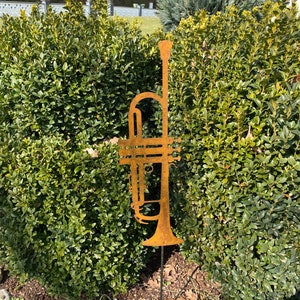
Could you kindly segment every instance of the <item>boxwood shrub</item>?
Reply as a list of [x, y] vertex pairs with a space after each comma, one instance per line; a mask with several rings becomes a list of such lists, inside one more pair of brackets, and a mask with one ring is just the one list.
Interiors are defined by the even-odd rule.
[[67, 4], [67, 12], [57, 14], [50, 10], [45, 14], [41, 14], [35, 9], [29, 17], [22, 14], [20, 18], [4, 17], [0, 37], [0, 243], [0, 263], [4, 263], [11, 273], [19, 275], [22, 279], [35, 278], [47, 287], [54, 294], [70, 299], [92, 298], [105, 293], [120, 293], [138, 279], [139, 273], [152, 249], [141, 247], [141, 241], [146, 238], [148, 228], [137, 223], [133, 217], [128, 189], [128, 169], [119, 167], [117, 145], [106, 142], [116, 135], [121, 136], [128, 132], [127, 114], [131, 98], [141, 90], [150, 90], [156, 87], [159, 64], [156, 38], [144, 37], [138, 28], [130, 25], [121, 19], [111, 19], [103, 15], [103, 9], [99, 4], [94, 6], [94, 14], [90, 17], [85, 17], [80, 5]]
[[212, 16], [201, 10], [194, 18], [183, 20], [178, 28], [167, 36], [174, 41], [170, 67], [170, 126], [174, 136], [182, 135], [182, 161], [174, 171], [172, 187], [174, 203], [173, 210], [178, 229], [185, 242], [182, 248], [186, 255], [204, 266], [214, 279], [221, 282], [225, 299], [283, 299], [295, 294], [300, 285], [300, 89], [299, 79], [300, 69], [300, 23], [296, 15], [295, 7], [287, 8], [279, 3], [267, 2], [262, 7], [240, 13], [233, 7], [222, 13]]
[[22, 148], [18, 151], [13, 151], [4, 145], [0, 148], [1, 182], [0, 238], [2, 247], [1, 261], [14, 274], [20, 275], [22, 279], [36, 278], [54, 294], [71, 299], [78, 299], [83, 295], [89, 299], [108, 292], [119, 293], [138, 280], [140, 270], [145, 264], [151, 249], [142, 247], [140, 242], [145, 239], [147, 227], [141, 226], [135, 221], [130, 208], [131, 197], [128, 191], [128, 172], [118, 165], [118, 150], [115, 144], [106, 143], [96, 146], [73, 150], [70, 143], [60, 136], [45, 136], [38, 140], [26, 139], [22, 140]]
[[69, 4], [65, 13], [57, 14], [49, 9], [48, 14], [41, 14], [36, 8], [30, 16], [23, 15], [19, 18], [5, 16], [0, 34], [0, 92], [1, 106], [0, 119], [1, 123], [9, 124], [10, 131], [15, 135], [27, 137], [38, 138], [47, 134], [56, 132], [64, 135], [66, 139], [75, 140], [80, 140], [83, 134], [91, 142], [97, 142], [110, 137], [127, 134], [127, 113], [130, 102], [134, 95], [140, 90], [154, 90], [157, 79], [159, 58], [157, 54], [157, 47], [152, 38], [144, 37], [138, 28], [127, 23], [123, 19], [102, 17], [97, 15], [95, 10], [93, 16], [87, 18], [83, 13], [81, 5]]

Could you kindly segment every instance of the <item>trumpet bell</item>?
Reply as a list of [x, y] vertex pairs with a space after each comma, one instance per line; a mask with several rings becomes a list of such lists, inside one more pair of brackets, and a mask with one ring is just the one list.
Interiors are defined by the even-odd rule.
[[159, 218], [158, 221], [156, 229], [154, 235], [150, 238], [142, 242], [143, 247], [144, 246], [167, 246], [180, 244], [184, 241], [181, 239], [176, 237], [173, 233], [170, 224], [170, 220], [167, 218]]
[[154, 235], [150, 238], [149, 239], [142, 242], [142, 245], [145, 246], [167, 246], [180, 244], [184, 241], [182, 239], [178, 238], [170, 231], [170, 233], [166, 233], [161, 231], [158, 231], [156, 228], [156, 231]]

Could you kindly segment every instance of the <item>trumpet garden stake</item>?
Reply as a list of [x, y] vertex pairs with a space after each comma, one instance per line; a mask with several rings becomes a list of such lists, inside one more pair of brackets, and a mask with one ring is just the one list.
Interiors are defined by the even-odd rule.
[[[130, 165], [131, 177], [131, 182], [132, 202], [131, 206], [134, 210], [136, 219], [141, 223], [147, 224], [150, 221], [157, 221], [157, 226], [154, 235], [147, 240], [141, 243], [145, 246], [162, 246], [175, 245], [184, 242], [175, 236], [172, 231], [170, 223], [169, 186], [169, 164], [174, 161], [180, 159], [179, 153], [181, 147], [173, 146], [181, 141], [168, 136], [168, 62], [172, 45], [171, 41], [164, 40], [159, 43], [160, 54], [162, 62], [162, 96], [151, 92], [144, 92], [136, 96], [132, 101], [130, 105], [128, 120], [129, 126], [129, 138], [126, 140], [119, 140], [118, 145], [119, 145], [120, 165], [126, 164]], [[160, 104], [162, 115], [162, 135], [159, 137], [143, 137], [142, 116], [141, 110], [136, 106], [145, 99], [151, 99], [155, 100]], [[145, 179], [146, 167], [150, 164], [160, 164], [161, 175], [160, 190], [160, 199], [146, 200], [145, 197], [146, 184]], [[152, 203], [159, 203], [159, 213], [156, 215], [146, 215], [141, 212], [143, 205]]]

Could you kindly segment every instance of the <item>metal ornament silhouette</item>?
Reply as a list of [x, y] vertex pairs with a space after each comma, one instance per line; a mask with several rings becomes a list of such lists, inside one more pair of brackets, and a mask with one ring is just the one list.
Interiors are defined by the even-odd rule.
[[[125, 140], [119, 140], [118, 145], [119, 145], [120, 165], [126, 164], [130, 165], [131, 175], [131, 182], [132, 202], [131, 206], [134, 210], [136, 219], [141, 223], [146, 224], [150, 221], [157, 221], [157, 226], [154, 235], [149, 239], [141, 243], [145, 246], [165, 246], [179, 244], [184, 241], [178, 238], [173, 234], [170, 223], [169, 188], [169, 163], [180, 159], [179, 154], [175, 157], [174, 153], [180, 153], [180, 148], [173, 145], [181, 141], [168, 136], [168, 61], [172, 45], [171, 41], [164, 40], [158, 43], [163, 68], [162, 73], [162, 97], [157, 94], [150, 92], [144, 92], [136, 96], [131, 102], [128, 119], [129, 127], [129, 139]], [[162, 137], [143, 137], [142, 132], [142, 115], [141, 111], [137, 106], [141, 101], [147, 99], [153, 99], [159, 102], [162, 112]], [[159, 164], [161, 172], [160, 200], [145, 200], [145, 194], [146, 186], [145, 177], [146, 167], [150, 164]], [[159, 203], [159, 213], [156, 215], [145, 215], [141, 213], [142, 206], [151, 203]]]

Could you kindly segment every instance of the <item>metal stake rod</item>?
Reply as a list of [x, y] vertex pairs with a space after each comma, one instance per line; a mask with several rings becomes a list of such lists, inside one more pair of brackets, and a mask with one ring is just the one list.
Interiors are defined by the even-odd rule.
[[160, 274], [160, 300], [163, 300], [163, 276], [164, 260], [164, 246], [161, 246], [161, 264], [160, 269], [161, 267]]

